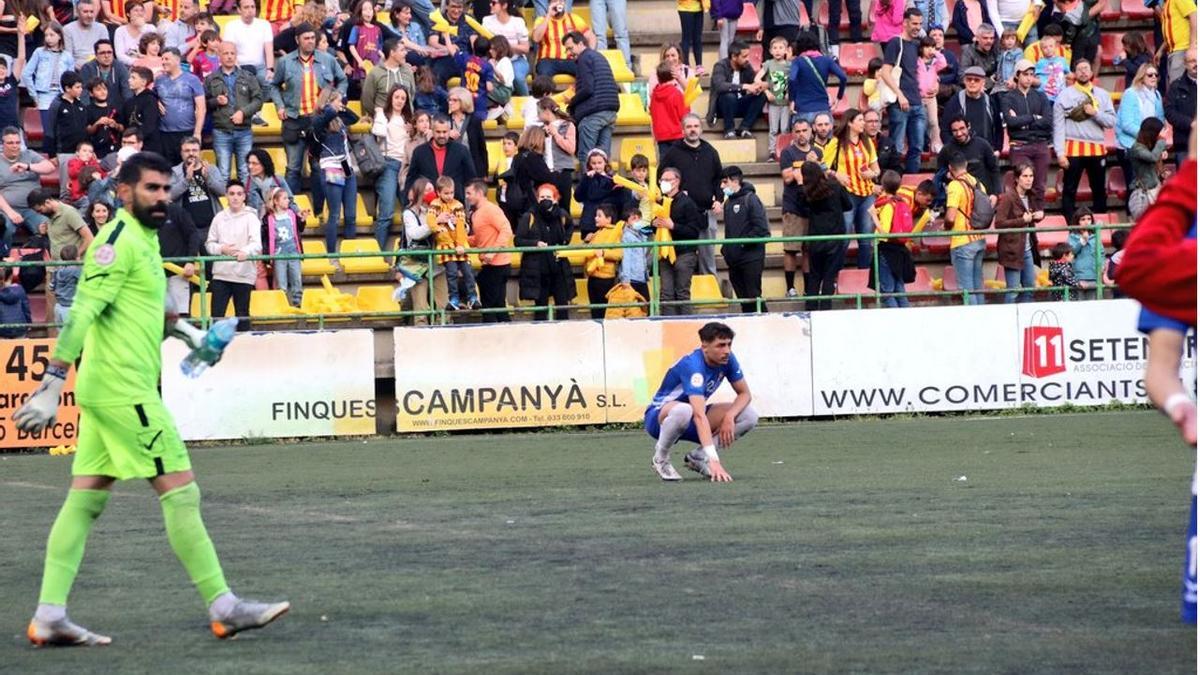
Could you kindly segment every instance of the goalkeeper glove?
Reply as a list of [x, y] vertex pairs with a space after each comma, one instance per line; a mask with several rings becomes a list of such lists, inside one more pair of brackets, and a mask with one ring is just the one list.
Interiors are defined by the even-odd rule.
[[67, 375], [67, 369], [54, 366], [47, 366], [40, 386], [26, 402], [13, 414], [13, 420], [19, 430], [30, 433], [40, 433], [55, 422], [60, 399]]

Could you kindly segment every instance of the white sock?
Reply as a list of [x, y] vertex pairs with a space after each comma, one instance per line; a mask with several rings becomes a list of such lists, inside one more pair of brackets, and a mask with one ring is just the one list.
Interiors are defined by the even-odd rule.
[[740, 438], [757, 426], [759, 419], [757, 412], [752, 408], [748, 406], [735, 418], [735, 431], [734, 429], [735, 439]]
[[238, 601], [238, 598], [231, 592], [226, 592], [215, 599], [209, 607], [210, 617], [214, 619], [220, 619], [228, 615], [232, 610]]
[[680, 404], [673, 407], [662, 421], [660, 425], [660, 433], [655, 448], [654, 462], [669, 461], [671, 450], [686, 430], [691, 420], [691, 409], [689, 405]]
[[35, 619], [42, 623], [52, 623], [66, 619], [66, 605], [38, 604], [35, 614]]

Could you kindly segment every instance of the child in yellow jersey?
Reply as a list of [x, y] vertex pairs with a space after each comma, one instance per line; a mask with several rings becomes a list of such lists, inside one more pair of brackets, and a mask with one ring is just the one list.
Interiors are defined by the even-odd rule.
[[[898, 194], [901, 187], [901, 176], [893, 170], [883, 172], [881, 179], [882, 193], [875, 201], [870, 213], [878, 232], [888, 234], [900, 234], [914, 231], [914, 216], [909, 202]], [[906, 292], [905, 284], [915, 281], [915, 269], [907, 238], [890, 238], [879, 241], [878, 277], [873, 280], [880, 292], [886, 294]], [[885, 307], [909, 307], [907, 296], [884, 297], [883, 303]]]
[[[585, 272], [587, 279], [588, 303], [594, 305], [602, 305], [606, 302], [607, 294], [616, 283], [617, 267], [623, 256], [623, 249], [618, 248], [590, 250], [593, 257], [585, 263]], [[596, 231], [590, 243], [594, 245], [601, 244], [616, 244], [622, 241], [623, 223], [617, 221], [617, 209], [613, 204], [605, 202], [598, 206], [595, 215]], [[592, 319], [603, 319], [606, 311], [603, 306], [590, 309]]]
[[[449, 296], [447, 310], [454, 311], [465, 307], [476, 309], [480, 307], [473, 270], [465, 252], [470, 232], [464, 205], [454, 198], [455, 184], [452, 178], [443, 176], [438, 178], [435, 184], [437, 196], [430, 204], [427, 215], [428, 226], [434, 233], [435, 249], [453, 252], [438, 256], [437, 262], [445, 267]], [[466, 291], [467, 301], [466, 306], [460, 303], [460, 281]]]

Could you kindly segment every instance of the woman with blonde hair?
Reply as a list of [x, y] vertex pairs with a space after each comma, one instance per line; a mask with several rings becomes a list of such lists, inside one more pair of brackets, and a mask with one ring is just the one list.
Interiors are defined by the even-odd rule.
[[468, 148], [474, 163], [477, 176], [486, 176], [489, 164], [486, 143], [481, 120], [474, 115], [475, 108], [474, 97], [465, 87], [455, 87], [448, 92], [449, 112], [451, 123], [450, 138], [454, 141], [460, 142]]
[[1152, 63], [1144, 63], [1137, 71], [1132, 84], [1122, 95], [1117, 110], [1116, 136], [1119, 159], [1127, 186], [1133, 182], [1134, 176], [1132, 165], [1129, 159], [1129, 153], [1137, 139], [1143, 120], [1149, 118], [1166, 119], [1162, 97], [1157, 88], [1161, 78], [1158, 67]]

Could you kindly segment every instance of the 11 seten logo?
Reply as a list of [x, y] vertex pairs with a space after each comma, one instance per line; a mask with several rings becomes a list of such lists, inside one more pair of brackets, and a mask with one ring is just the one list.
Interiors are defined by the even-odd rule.
[[[1043, 378], [1066, 372], [1069, 364], [1095, 364], [1106, 363], [1117, 364], [1144, 363], [1148, 356], [1148, 341], [1145, 336], [1127, 337], [1101, 337], [1086, 339], [1075, 339], [1068, 341], [1056, 315], [1050, 311], [1039, 310], [1033, 314], [1029, 324], [1023, 328], [1022, 351], [1022, 374], [1034, 378]], [[1185, 359], [1193, 359], [1195, 355], [1195, 333], [1189, 335], [1185, 345]], [[1091, 370], [1105, 370], [1110, 369], [1102, 366]], [[1110, 370], [1123, 370], [1128, 369], [1117, 366]]]

